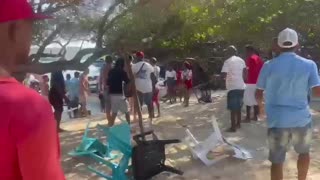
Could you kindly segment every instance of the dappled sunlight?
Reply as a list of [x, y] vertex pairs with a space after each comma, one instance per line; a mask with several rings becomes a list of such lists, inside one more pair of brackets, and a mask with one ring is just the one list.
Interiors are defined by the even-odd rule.
[[[212, 114], [216, 118], [223, 135], [231, 142], [235, 143], [249, 150], [255, 158], [248, 161], [238, 160], [230, 156], [228, 149], [220, 150], [226, 152], [228, 157], [209, 167], [205, 166], [200, 160], [193, 158], [190, 150], [184, 142], [166, 146], [167, 159], [166, 164], [173, 166], [186, 172], [183, 176], [178, 176], [167, 173], [163, 173], [154, 178], [154, 180], [165, 180], [169, 179], [176, 180], [197, 180], [235, 180], [239, 179], [258, 180], [265, 180], [264, 177], [268, 177], [270, 164], [267, 159], [268, 155], [267, 135], [266, 122], [254, 122], [250, 124], [242, 124], [242, 128], [236, 133], [232, 134], [224, 132], [223, 129], [229, 126], [230, 121], [229, 112], [225, 110], [225, 101], [223, 96], [213, 103], [203, 105], [196, 103], [187, 108], [182, 107], [180, 104], [174, 105], [169, 109], [162, 108], [162, 117], [154, 119], [152, 126], [160, 139], [178, 139], [183, 140], [186, 136], [185, 129], [189, 128], [196, 138], [200, 140], [204, 140], [213, 132], [212, 121]], [[67, 179], [86, 180], [96, 180], [100, 179], [86, 169], [90, 165], [108, 173], [108, 168], [102, 166], [87, 158], [71, 158], [66, 154], [77, 146], [81, 141], [84, 129], [88, 121], [83, 120], [75, 122], [76, 130], [67, 132], [60, 134], [61, 140], [63, 157], [62, 162], [66, 173]], [[317, 176], [320, 170], [320, 157], [319, 153], [320, 141], [320, 120], [320, 113], [315, 113], [316, 120], [314, 124], [313, 137], [314, 139], [311, 151], [312, 156], [310, 172], [312, 178]], [[286, 164], [288, 180], [293, 180], [296, 176], [296, 156], [294, 151], [290, 151]], [[92, 121], [89, 136], [101, 137], [94, 127], [98, 124], [106, 124], [106, 119]], [[216, 150], [208, 153], [208, 157], [214, 157], [222, 152]], [[144, 124], [148, 125], [149, 123], [145, 109], [144, 110]], [[138, 124], [134, 124], [134, 130], [139, 131]], [[72, 129], [72, 124], [66, 125]], [[167, 106], [162, 104], [163, 107]]]

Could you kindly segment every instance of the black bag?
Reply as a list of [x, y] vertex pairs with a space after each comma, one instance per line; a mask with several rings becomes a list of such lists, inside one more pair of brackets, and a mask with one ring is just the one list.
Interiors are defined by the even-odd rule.
[[175, 143], [179, 143], [181, 140], [158, 140], [142, 141], [142, 137], [153, 134], [153, 130], [140, 135], [134, 136], [134, 140], [138, 143], [133, 149], [132, 159], [133, 175], [136, 180], [147, 180], [161, 173], [162, 172], [166, 171], [181, 175], [183, 174], [183, 172], [172, 167], [165, 165], [166, 156], [165, 153], [165, 145]]

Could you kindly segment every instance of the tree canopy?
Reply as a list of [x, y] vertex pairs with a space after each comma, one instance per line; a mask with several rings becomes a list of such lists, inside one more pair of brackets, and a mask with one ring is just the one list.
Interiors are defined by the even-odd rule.
[[[194, 48], [201, 44], [209, 42], [225, 42], [229, 44], [243, 45], [250, 43], [262, 48], [267, 48], [272, 38], [276, 36], [280, 30], [289, 27], [297, 30], [301, 37], [302, 44], [317, 46], [320, 39], [320, 12], [320, 1], [316, 0], [201, 0], [117, 0], [110, 1], [96, 0], [29, 0], [35, 11], [53, 15], [55, 19], [37, 23], [34, 43], [39, 46], [38, 52], [29, 56], [33, 61], [33, 67], [39, 68], [24, 68], [28, 71], [43, 72], [50, 72], [60, 68], [82, 69], [101, 56], [124, 48], [128, 50], [146, 50], [151, 49], [160, 51], [165, 50], [175, 50], [186, 55]], [[71, 61], [65, 62], [66, 47], [72, 40], [90, 41], [96, 43], [96, 48], [88, 49], [82, 49]], [[60, 45], [62, 50], [57, 54], [46, 54], [45, 49], [52, 43]], [[54, 63], [54, 66], [38, 62], [42, 57], [56, 57], [58, 61]], [[91, 61], [82, 62], [84, 58]]]
[[314, 0], [217, 0], [176, 0], [167, 2], [166, 6], [162, 7], [153, 2], [149, 4], [149, 7], [144, 7], [140, 10], [129, 14], [121, 20], [117, 22], [115, 28], [106, 33], [112, 38], [105, 39], [106, 43], [112, 45], [118, 43], [120, 39], [125, 39], [126, 42], [133, 45], [142, 44], [141, 39], [144, 38], [152, 37], [153, 42], [147, 45], [159, 48], [176, 48], [186, 50], [196, 44], [206, 42], [225, 41], [230, 43], [239, 44], [253, 43], [258, 46], [265, 46], [270, 43], [271, 39], [277, 35], [279, 31], [287, 27], [294, 28], [299, 32], [304, 43], [317, 45], [319, 38], [319, 15], [320, 1]]

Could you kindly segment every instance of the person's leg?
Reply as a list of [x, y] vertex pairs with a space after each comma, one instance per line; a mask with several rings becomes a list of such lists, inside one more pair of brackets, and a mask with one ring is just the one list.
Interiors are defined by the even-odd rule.
[[116, 117], [117, 117], [117, 113], [116, 112], [112, 112], [111, 115], [110, 119], [108, 119], [108, 127], [112, 127], [114, 125]]
[[111, 114], [111, 110], [112, 106], [111, 105], [110, 95], [108, 91], [109, 90], [105, 90], [104, 95], [105, 111], [107, 119], [111, 119], [112, 115]]
[[148, 113], [150, 121], [152, 122], [152, 118], [154, 117], [153, 113], [154, 109], [153, 111], [153, 106], [152, 99], [153, 93], [144, 93], [143, 96], [144, 103], [147, 105]]
[[272, 163], [271, 168], [271, 180], [283, 180], [283, 166], [282, 162], [281, 164], [276, 164]]
[[298, 180], [306, 180], [308, 172], [310, 161], [310, 156], [309, 154], [311, 146], [312, 136], [312, 124], [310, 123], [304, 127], [299, 128], [295, 128], [292, 133], [293, 138], [293, 143], [295, 151], [299, 154], [298, 160], [297, 162], [298, 176]]
[[227, 131], [230, 132], [236, 132], [236, 116], [237, 112], [232, 110], [230, 111], [231, 113], [231, 126], [229, 130]]
[[158, 113], [157, 117], [160, 117], [161, 116], [160, 109], [160, 104], [158, 99], [155, 103], [158, 111]]
[[54, 107], [55, 111], [54, 112], [54, 116], [56, 120], [57, 124], [57, 128], [58, 132], [62, 132], [64, 131], [60, 126], [62, 118], [63, 106], [63, 104], [61, 104], [56, 107]]
[[56, 120], [57, 124], [57, 130], [60, 131], [61, 130], [60, 125], [62, 117], [62, 112], [59, 110], [55, 110], [54, 112], [54, 116]]
[[258, 121], [259, 111], [259, 107], [260, 106], [256, 105], [254, 107], [254, 121]]
[[237, 110], [239, 111], [236, 111], [236, 126], [237, 128], [241, 128], [241, 120], [242, 122], [241, 117], [241, 110]]
[[250, 113], [251, 115], [251, 107], [250, 106], [246, 106], [246, 117], [245, 122], [250, 122], [251, 118]]
[[269, 154], [269, 159], [272, 164], [271, 167], [271, 180], [283, 180], [283, 164], [285, 160], [287, 150], [288, 150], [291, 139], [291, 134], [289, 129], [277, 128], [272, 128], [268, 130], [268, 134]]
[[118, 103], [120, 103], [119, 100], [118, 96], [114, 95], [110, 95], [109, 93], [109, 100], [111, 105], [112, 103], [111, 110], [110, 108], [111, 115], [109, 119], [107, 119], [108, 121], [108, 126], [111, 127], [114, 125], [115, 121], [116, 118], [119, 110], [119, 107], [122, 105]]
[[185, 102], [185, 107], [188, 107], [189, 105], [190, 91], [189, 89], [186, 89], [185, 98], [185, 100], [186, 104]]
[[72, 108], [70, 104], [71, 103], [73, 102], [69, 102], [67, 109], [68, 109], [68, 115], [71, 120], [72, 118], [72, 112], [70, 111]]
[[297, 162], [298, 176], [298, 180], [306, 180], [308, 172], [310, 161], [310, 155], [309, 153], [307, 154], [299, 154], [298, 160]]

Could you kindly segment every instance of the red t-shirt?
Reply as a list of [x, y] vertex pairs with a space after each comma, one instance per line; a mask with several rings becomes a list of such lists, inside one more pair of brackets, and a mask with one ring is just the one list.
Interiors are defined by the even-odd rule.
[[182, 77], [182, 72], [183, 71], [180, 70], [176, 71], [176, 76], [177, 80], [176, 81], [177, 85], [183, 84]]
[[0, 156], [0, 180], [65, 180], [65, 178], [61, 167], [59, 153], [59, 140], [56, 128], [56, 123], [49, 102], [32, 89], [27, 88], [12, 78], [0, 78]]
[[246, 59], [246, 65], [248, 69], [247, 84], [256, 84], [259, 76], [259, 74], [261, 70], [264, 63], [260, 57], [258, 55], [254, 54], [253, 55]]

